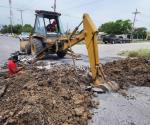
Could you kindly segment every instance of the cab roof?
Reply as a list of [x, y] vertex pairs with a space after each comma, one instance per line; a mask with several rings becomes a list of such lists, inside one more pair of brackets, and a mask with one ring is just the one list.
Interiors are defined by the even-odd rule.
[[37, 10], [35, 11], [36, 15], [39, 15], [47, 18], [50, 17], [56, 17], [61, 16], [61, 14], [56, 12], [49, 11], [41, 10]]

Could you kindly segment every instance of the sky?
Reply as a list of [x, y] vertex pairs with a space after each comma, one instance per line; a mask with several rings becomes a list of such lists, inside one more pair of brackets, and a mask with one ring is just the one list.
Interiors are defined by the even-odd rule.
[[[128, 19], [133, 20], [134, 15], [132, 14], [136, 9], [137, 8], [140, 13], [139, 15], [138, 13], [136, 20], [135, 27], [139, 27], [143, 26], [148, 28], [149, 31], [150, 29], [150, 0], [57, 0], [57, 11], [61, 13], [62, 13], [61, 21], [65, 30], [69, 29], [73, 29], [73, 27], [77, 26], [81, 21], [84, 13], [88, 13], [92, 18], [96, 25], [99, 26], [105, 22], [114, 21], [118, 19]], [[16, 10], [21, 9], [23, 9], [23, 18], [24, 24], [30, 24], [34, 25], [35, 16], [34, 14], [34, 10], [46, 10], [53, 11], [52, 7], [54, 2], [54, 0], [12, 0], [13, 22], [13, 24], [17, 24], [21, 23], [20, 12]], [[5, 24], [9, 24], [9, 0], [0, 0], [0, 24], [4, 25]]]

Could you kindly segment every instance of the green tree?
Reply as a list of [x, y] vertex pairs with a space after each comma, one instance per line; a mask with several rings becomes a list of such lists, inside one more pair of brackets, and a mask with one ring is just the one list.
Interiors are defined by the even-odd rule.
[[104, 24], [103, 24], [99, 27], [99, 31], [108, 33], [109, 34], [127, 34], [131, 32], [132, 26], [132, 22], [129, 20], [116, 20], [115, 22], [111, 21], [113, 22], [108, 22]]
[[20, 34], [22, 31], [22, 25], [18, 24], [16, 25], [14, 25], [13, 28], [13, 33], [18, 34]]
[[6, 25], [2, 26], [2, 28], [0, 32], [4, 34], [8, 32], [8, 27], [9, 26]]
[[31, 33], [33, 31], [33, 27], [29, 24], [25, 24], [23, 27], [23, 32], [27, 32]]
[[[13, 28], [13, 33], [16, 34], [21, 34], [21, 32], [27, 32], [31, 33], [33, 29], [33, 27], [29, 24], [25, 24], [22, 28], [22, 25], [18, 24], [17, 25], [13, 25], [12, 30]], [[11, 26], [9, 25], [4, 25], [0, 31], [0, 32], [4, 34], [7, 33], [11, 33]]]
[[143, 27], [138, 27], [140, 28], [136, 28], [133, 33], [133, 38], [138, 39], [146, 39], [147, 33], [147, 28]]

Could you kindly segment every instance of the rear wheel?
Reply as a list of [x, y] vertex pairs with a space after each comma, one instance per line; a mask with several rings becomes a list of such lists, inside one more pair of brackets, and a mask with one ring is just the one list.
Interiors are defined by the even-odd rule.
[[107, 41], [105, 40], [102, 41], [104, 42], [102, 43], [107, 44]]
[[59, 51], [58, 50], [57, 55], [59, 58], [64, 58], [67, 53], [67, 51]]
[[24, 52], [25, 51], [25, 47], [24, 49], [23, 44], [21, 40], [20, 41], [20, 52]]
[[115, 44], [115, 41], [114, 40], [110, 43]]
[[24, 49], [20, 47], [20, 52], [24, 52]]
[[39, 39], [35, 38], [32, 40], [31, 47], [31, 51], [32, 55], [36, 55], [41, 51], [42, 51], [44, 47], [43, 48], [42, 41]]

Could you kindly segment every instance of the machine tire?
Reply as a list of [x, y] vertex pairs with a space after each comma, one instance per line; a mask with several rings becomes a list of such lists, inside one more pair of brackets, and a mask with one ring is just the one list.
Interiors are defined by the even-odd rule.
[[67, 51], [59, 51], [58, 50], [57, 55], [59, 58], [64, 58], [67, 53]]
[[22, 48], [21, 43], [21, 39], [20, 41], [20, 52], [24, 52], [25, 50], [26, 49]]
[[114, 44], [116, 43], [114, 39], [111, 43]]
[[36, 55], [44, 48], [42, 44], [42, 41], [40, 39], [34, 38], [31, 44], [31, 51], [32, 55]]
[[104, 44], [107, 44], [109, 42], [105, 41], [104, 40]]
[[31, 45], [29, 44], [28, 43], [25, 47], [25, 53], [29, 55], [30, 53], [31, 55]]
[[20, 47], [20, 52], [24, 52], [24, 49]]

